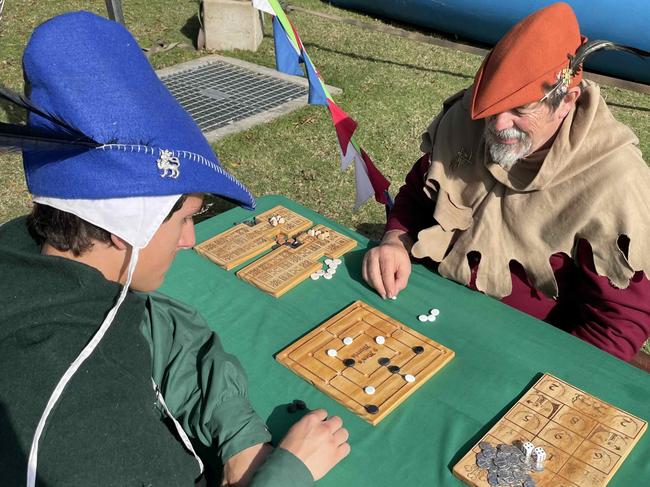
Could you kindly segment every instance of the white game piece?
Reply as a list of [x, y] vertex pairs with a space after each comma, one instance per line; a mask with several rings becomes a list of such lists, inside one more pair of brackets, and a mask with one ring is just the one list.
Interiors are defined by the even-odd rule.
[[544, 449], [540, 447], [538, 447], [533, 450], [532, 457], [535, 462], [533, 469], [538, 472], [543, 470], [543, 463], [546, 458], [546, 453]]
[[338, 265], [339, 264], [331, 263], [328, 266], [329, 269], [337, 269]]
[[318, 280], [320, 277], [320, 275], [316, 273], [312, 273], [310, 277], [311, 277], [312, 280]]
[[315, 233], [313, 229], [309, 229], [307, 232], [308, 235], [310, 236], [314, 236], [315, 234]]
[[423, 314], [418, 316], [418, 320], [422, 322], [427, 322], [428, 320], [428, 315], [425, 315]]
[[340, 265], [342, 262], [342, 260], [338, 258], [334, 258], [336, 259], [333, 259], [333, 262], [338, 265]]
[[318, 270], [315, 274], [319, 275], [317, 276], [322, 276], [326, 273], [325, 271], [321, 269], [322, 270]]
[[329, 268], [325, 273], [325, 274], [329, 274], [333, 276], [335, 273], [336, 275], [336, 269]]
[[404, 377], [405, 380], [410, 383], [415, 382], [416, 378], [411, 374], [406, 374]]
[[329, 259], [325, 259], [324, 262], [326, 265], [331, 266], [331, 265], [333, 262], [332, 260], [328, 258]]
[[435, 315], [428, 315], [427, 317], [427, 321], [432, 322], [436, 321], [436, 319], [437, 319]]
[[436, 316], [436, 317], [440, 314], [440, 310], [436, 308], [434, 308], [430, 310], [430, 315]]
[[364, 388], [364, 392], [369, 395], [371, 395], [375, 393], [375, 388], [372, 386], [367, 386]]
[[525, 460], [524, 460], [526, 463], [530, 461], [531, 455], [534, 449], [534, 447], [533, 443], [529, 442], [525, 442], [521, 445], [521, 449], [525, 456]]
[[278, 223], [283, 224], [286, 222], [285, 218], [281, 217], [278, 219]]
[[333, 349], [328, 349], [327, 351], [327, 355], [331, 357], [336, 357], [337, 355], [337, 350]]
[[328, 280], [332, 279], [333, 275], [333, 274], [326, 272], [323, 276], [324, 278]]
[[385, 337], [381, 336], [376, 336], [375, 338], [375, 342], [380, 345], [383, 345], [385, 342]]
[[343, 339], [343, 343], [346, 345], [349, 345], [353, 343], [353, 338], [348, 336]]
[[397, 296], [392, 296], [391, 298], [392, 300], [396, 300], [397, 298]]

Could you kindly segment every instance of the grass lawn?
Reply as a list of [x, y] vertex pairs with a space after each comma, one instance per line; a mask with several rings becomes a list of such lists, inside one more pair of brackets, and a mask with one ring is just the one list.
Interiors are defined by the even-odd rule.
[[[478, 56], [334, 22], [299, 11], [289, 13], [312, 59], [328, 83], [344, 89], [336, 102], [360, 124], [355, 136], [388, 179], [393, 182], [392, 193], [396, 193], [407, 171], [419, 156], [419, 137], [446, 98], [471, 83], [482, 58]], [[327, 216], [373, 238], [379, 237], [385, 219], [383, 207], [371, 201], [354, 213], [354, 176], [352, 171], [341, 173], [339, 169], [339, 150], [328, 111], [322, 106], [309, 106], [275, 121], [223, 139], [214, 146], [224, 165], [257, 195], [278, 193], [286, 195]], [[105, 15], [104, 0], [55, 2], [32, 0], [7, 2], [0, 26], [0, 82], [18, 91], [22, 89], [21, 54], [30, 33], [37, 24], [58, 13], [81, 8]], [[126, 23], [144, 48], [159, 42], [193, 43], [198, 26], [196, 18], [197, 4], [194, 0], [122, 0]], [[641, 140], [641, 150], [650, 154], [650, 96], [604, 86], [603, 94], [618, 119], [632, 127]], [[0, 167], [0, 223], [28, 211], [28, 198], [19, 157], [3, 155]], [[266, 22], [265, 39], [257, 52], [229, 52], [224, 54], [272, 67], [274, 62], [270, 22]], [[360, 19], [366, 22], [380, 24], [378, 20], [336, 8], [317, 0], [292, 0], [290, 4], [316, 11]], [[154, 67], [161, 68], [197, 57], [205, 53], [176, 48], [150, 57]], [[0, 104], [0, 120], [19, 120], [24, 116]]]

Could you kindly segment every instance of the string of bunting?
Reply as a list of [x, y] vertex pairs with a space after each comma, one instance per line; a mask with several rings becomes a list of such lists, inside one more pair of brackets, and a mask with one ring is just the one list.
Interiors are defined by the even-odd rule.
[[358, 124], [333, 101], [321, 76], [307, 53], [295, 27], [282, 9], [277, 0], [253, 0], [254, 7], [273, 16], [273, 27], [276, 62], [276, 69], [290, 75], [304, 76], [303, 65], [309, 82], [308, 103], [327, 106], [331, 115], [340, 147], [341, 161], [341, 170], [344, 171], [354, 162], [356, 188], [355, 209], [359, 208], [364, 202], [374, 196], [376, 201], [385, 205], [388, 213], [393, 203], [388, 190], [390, 183], [375, 166], [372, 160], [353, 137]]

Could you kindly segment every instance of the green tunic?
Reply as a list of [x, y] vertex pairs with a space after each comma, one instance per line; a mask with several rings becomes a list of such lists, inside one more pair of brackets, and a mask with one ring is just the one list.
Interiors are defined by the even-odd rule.
[[[194, 310], [161, 294], [128, 294], [105, 338], [71, 380], [49, 418], [40, 443], [37, 484], [41, 486], [191, 486], [199, 473], [198, 465], [169, 428], [152, 389], [151, 378], [159, 385], [168, 407], [195, 444], [213, 448], [222, 463], [249, 446], [271, 440], [268, 431], [247, 400], [246, 376], [236, 358], [224, 352], [218, 338]], [[3, 485], [25, 485], [26, 461], [36, 425], [56, 383], [101, 323], [119, 293], [120, 285], [106, 280], [96, 269], [68, 259], [40, 255], [39, 249], [26, 230], [24, 217], [0, 227], [0, 436], [0, 477]], [[277, 449], [259, 470], [251, 485], [255, 487], [299, 487], [313, 485], [312, 477], [302, 462], [285, 450]]]

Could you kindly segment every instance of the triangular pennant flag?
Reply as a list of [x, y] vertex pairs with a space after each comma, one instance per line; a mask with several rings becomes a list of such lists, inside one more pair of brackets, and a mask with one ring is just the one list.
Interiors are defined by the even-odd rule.
[[355, 157], [355, 181], [356, 185], [355, 206], [355, 210], [359, 208], [360, 206], [374, 195], [375, 191], [368, 176], [365, 163], [361, 157]]
[[309, 92], [308, 103], [313, 104], [328, 105], [328, 97], [325, 91], [323, 83], [304, 48], [301, 52], [306, 69], [309, 82]]
[[355, 130], [357, 127], [357, 123], [350, 116], [331, 100], [328, 100], [328, 107], [330, 111], [337, 135], [343, 155], [347, 154], [347, 148]]
[[345, 148], [345, 152], [341, 146], [340, 148], [341, 164], [341, 171], [345, 171], [349, 166], [355, 159], [360, 157], [360, 156], [352, 144], [348, 142], [348, 144]]
[[293, 46], [277, 17], [273, 16], [273, 30], [276, 65], [277, 70], [287, 74], [299, 76], [304, 76], [304, 72], [300, 66], [301, 59], [300, 55]]
[[389, 187], [390, 183], [375, 166], [373, 162], [365, 151], [361, 148], [361, 154], [365, 163], [366, 173], [369, 179], [371, 185], [374, 189], [375, 199], [376, 201], [385, 205], [389, 204], [386, 194]]
[[373, 195], [378, 202], [385, 204], [388, 211], [392, 204], [388, 189], [391, 183], [381, 174], [365, 151], [356, 143], [353, 136], [358, 124], [333, 101], [322, 78], [307, 53], [295, 27], [282, 9], [277, 0], [253, 0], [253, 5], [257, 8], [274, 16], [273, 22], [277, 69], [288, 74], [303, 75], [299, 63], [304, 64], [309, 83], [309, 104], [318, 104], [328, 106], [337, 135], [341, 156], [341, 170], [347, 169], [354, 160], [356, 188], [355, 208], [357, 208]]
[[276, 14], [272, 6], [270, 5], [269, 0], [252, 0], [252, 3], [254, 7], [255, 8], [262, 11], [270, 14], [271, 15], [275, 16]]

